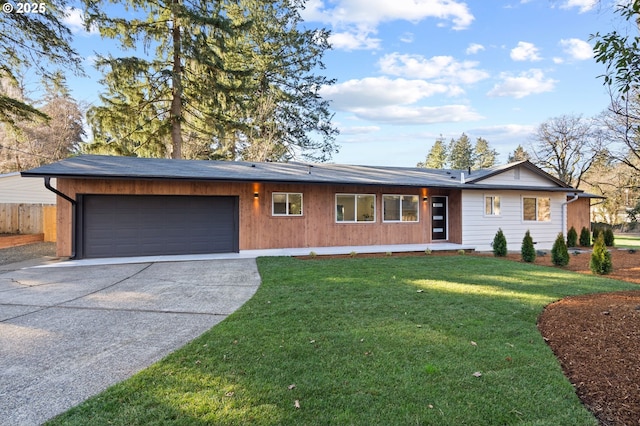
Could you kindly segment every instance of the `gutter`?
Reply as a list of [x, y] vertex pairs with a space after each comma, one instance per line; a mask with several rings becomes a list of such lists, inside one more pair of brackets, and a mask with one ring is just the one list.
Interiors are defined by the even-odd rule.
[[562, 222], [563, 220], [562, 229], [563, 234], [566, 239], [567, 232], [568, 231], [566, 228], [568, 223], [567, 216], [567, 205], [576, 201], [579, 199], [578, 194], [579, 193], [575, 192], [573, 198], [563, 203], [562, 204]]
[[45, 188], [71, 203], [72, 207], [72, 221], [71, 238], [72, 250], [70, 258], [75, 260], [76, 256], [76, 248], [75, 235], [76, 219], [77, 201], [53, 187], [52, 187], [50, 183], [51, 177], [47, 176], [44, 179], [44, 184]]

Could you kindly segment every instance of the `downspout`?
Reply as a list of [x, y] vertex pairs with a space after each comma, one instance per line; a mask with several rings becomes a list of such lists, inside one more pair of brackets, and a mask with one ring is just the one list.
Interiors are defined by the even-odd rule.
[[562, 230], [564, 236], [566, 239], [567, 231], [566, 227], [567, 225], [567, 205], [574, 202], [578, 200], [578, 193], [574, 193], [574, 195], [572, 199], [562, 203], [562, 219], [563, 223]]
[[75, 236], [77, 201], [53, 187], [51, 186], [50, 181], [51, 177], [44, 177], [44, 184], [47, 189], [66, 200], [70, 202], [72, 206], [71, 242], [72, 246], [72, 250], [70, 258], [75, 260], [76, 254], [76, 245]]

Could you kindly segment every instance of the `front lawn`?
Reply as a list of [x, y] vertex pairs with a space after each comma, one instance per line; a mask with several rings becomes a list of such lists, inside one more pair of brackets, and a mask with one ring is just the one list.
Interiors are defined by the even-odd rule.
[[263, 282], [256, 295], [237, 312], [193, 342], [130, 379], [111, 388], [49, 423], [53, 425], [117, 424], [122, 425], [171, 424], [190, 425], [412, 425], [506, 425], [597, 425], [595, 418], [582, 406], [555, 358], [536, 328], [536, 320], [545, 305], [568, 295], [635, 289], [634, 284], [500, 259], [469, 256], [424, 256], [363, 259], [303, 260], [288, 258], [260, 258], [258, 263]]

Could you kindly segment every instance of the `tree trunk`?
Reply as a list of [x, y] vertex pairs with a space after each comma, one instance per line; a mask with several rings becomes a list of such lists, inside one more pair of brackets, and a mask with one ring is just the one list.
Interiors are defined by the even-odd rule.
[[181, 97], [182, 99], [181, 68], [181, 37], [180, 26], [177, 21], [176, 10], [180, 0], [171, 0], [174, 7], [173, 16], [174, 21], [172, 30], [173, 48], [172, 88], [172, 99], [170, 111], [171, 134], [172, 144], [172, 148], [171, 159], [182, 159], [182, 134], [181, 130], [182, 112]]

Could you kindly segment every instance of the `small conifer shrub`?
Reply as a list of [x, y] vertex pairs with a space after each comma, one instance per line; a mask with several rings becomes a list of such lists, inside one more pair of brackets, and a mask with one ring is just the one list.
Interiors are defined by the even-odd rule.
[[559, 266], [564, 266], [568, 265], [570, 259], [568, 251], [564, 237], [560, 232], [552, 247], [551, 253], [552, 259], [552, 264]]
[[577, 245], [578, 237], [577, 232], [573, 226], [572, 226], [567, 233], [567, 246], [570, 247], [577, 247]]
[[604, 244], [608, 247], [613, 247], [614, 245], [614, 234], [612, 229], [610, 228], [605, 228], [603, 232], [604, 242]]
[[583, 227], [580, 234], [579, 241], [580, 246], [585, 247], [590, 247], [591, 243], [591, 237], [589, 229], [585, 227]]
[[599, 227], [594, 227], [592, 235], [592, 242], [596, 243], [595, 242], [598, 237], [603, 231], [603, 229], [602, 228], [598, 226]]
[[603, 234], [599, 234], [598, 238], [596, 239], [589, 263], [590, 269], [593, 273], [601, 275], [608, 274], [612, 271], [612, 265], [611, 254], [608, 250], [606, 246], [604, 236]]
[[505, 257], [507, 254], [507, 244], [506, 237], [500, 227], [495, 236], [492, 244], [494, 256], [499, 257]]
[[534, 262], [536, 258], [536, 253], [531, 235], [529, 230], [527, 230], [523, 239], [521, 249], [521, 257], [524, 262]]

